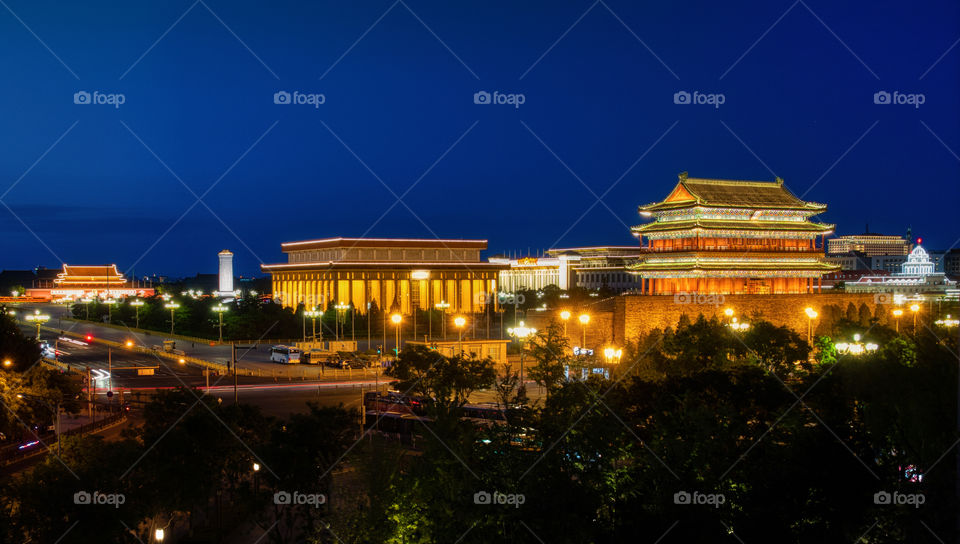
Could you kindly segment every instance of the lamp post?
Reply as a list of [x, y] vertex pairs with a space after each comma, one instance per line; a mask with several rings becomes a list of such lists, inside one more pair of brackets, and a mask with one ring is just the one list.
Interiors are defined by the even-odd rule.
[[156, 542], [161, 542], [163, 541], [165, 536], [165, 532], [163, 528], [157, 528], [155, 531], [154, 537]]
[[37, 327], [36, 339], [40, 341], [40, 333], [41, 325], [50, 320], [50, 316], [46, 314], [41, 314], [39, 310], [35, 310], [35, 314], [28, 314], [25, 319], [28, 321], [35, 322]]
[[[315, 342], [317, 341], [316, 328], [316, 319], [323, 316], [323, 311], [319, 311], [315, 308], [312, 309], [304, 312], [305, 317], [310, 317], [312, 322], [312, 341]], [[322, 336], [322, 330], [321, 333]]]
[[391, 321], [395, 324], [396, 330], [396, 353], [399, 357], [400, 347], [400, 330], [402, 319], [402, 315], [399, 313], [395, 313], [391, 315]]
[[582, 332], [582, 343], [581, 347], [585, 349], [585, 341], [586, 327], [590, 320], [589, 314], [584, 313], [579, 316], [579, 320], [581, 324]]
[[724, 314], [728, 322], [729, 322], [732, 317], [734, 316], [735, 312], [732, 308], [727, 308], [725, 309], [724, 310]]
[[878, 345], [874, 343], [861, 343], [861, 334], [855, 334], [852, 343], [842, 342], [835, 345], [838, 353], [858, 356], [868, 352], [873, 352], [878, 349]]
[[808, 344], [810, 344], [812, 340], [812, 320], [818, 317], [818, 313], [812, 307], [808, 307], [804, 310], [808, 318]]
[[458, 316], [454, 319], [454, 323], [458, 330], [458, 353], [463, 353], [462, 344], [462, 336], [463, 328], [467, 320], [462, 316]]
[[916, 335], [917, 320], [917, 316], [921, 307], [918, 304], [914, 303], [909, 308], [913, 314], [913, 331]]
[[340, 318], [341, 312], [345, 311], [350, 308], [350, 304], [341, 303], [337, 303], [334, 307], [337, 312], [336, 317], [335, 325], [336, 339], [338, 342], [340, 339]]
[[564, 332], [564, 337], [567, 337], [567, 323], [571, 316], [571, 312], [567, 310], [562, 310], [559, 315], [563, 322]]
[[93, 300], [89, 297], [86, 296], [81, 299], [81, 302], [83, 302], [85, 306], [85, 320], [89, 320], [89, 304]]
[[526, 327], [523, 321], [520, 321], [518, 327], [508, 328], [508, 334], [516, 338], [520, 343], [520, 388], [524, 388], [524, 346], [526, 339], [537, 332], [536, 329], [532, 328]]
[[435, 308], [441, 311], [442, 315], [442, 330], [443, 340], [446, 341], [445, 322], [445, 315], [446, 311], [451, 305], [443, 300], [439, 301], [441, 302], [435, 304]]
[[259, 492], [259, 475], [260, 467], [259, 463], [254, 462], [252, 466], [254, 473], [254, 479], [255, 497]]
[[606, 360], [608, 365], [619, 364], [620, 360], [622, 356], [622, 349], [617, 349], [612, 347], [608, 347], [604, 349], [604, 356]]
[[903, 310], [898, 308], [893, 310], [892, 313], [896, 319], [896, 332], [899, 333], [899, 321], [903, 314]]
[[165, 308], [170, 309], [171, 321], [171, 326], [170, 335], [174, 334], [174, 318], [175, 310], [181, 306], [177, 303], [172, 301], [165, 304]]
[[222, 327], [223, 329], [223, 313], [229, 310], [229, 308], [221, 303], [219, 303], [213, 307], [213, 311], [217, 312], [218, 316], [219, 338], [219, 343], [223, 343]]
[[106, 299], [102, 302], [108, 306], [108, 323], [112, 323], [112, 309], [113, 305], [117, 304], [117, 300], [111, 298]]
[[139, 329], [139, 309], [144, 305], [144, 301], [140, 299], [136, 299], [130, 302], [131, 306], [135, 307], [135, 312], [136, 328]]

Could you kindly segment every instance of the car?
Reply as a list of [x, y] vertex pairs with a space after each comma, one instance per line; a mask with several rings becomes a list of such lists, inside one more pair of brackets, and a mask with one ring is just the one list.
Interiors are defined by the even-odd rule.
[[339, 369], [344, 369], [349, 367], [348, 363], [344, 360], [336, 357], [327, 360], [325, 364], [328, 366]]

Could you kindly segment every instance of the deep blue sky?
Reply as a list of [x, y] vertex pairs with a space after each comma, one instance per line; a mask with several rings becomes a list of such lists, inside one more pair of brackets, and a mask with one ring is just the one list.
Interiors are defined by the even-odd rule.
[[[956, 244], [960, 172], [960, 6], [955, 2], [730, 2], [451, 1], [252, 2], [219, 0], [85, 3], [8, 0], [0, 11], [0, 196], [0, 225], [2, 269], [116, 262], [122, 269], [178, 275], [215, 271], [218, 250], [233, 249], [239, 273], [259, 273], [258, 262], [281, 262], [281, 241], [340, 235], [488, 238], [492, 252], [581, 245], [634, 243], [625, 225], [638, 224], [636, 206], [665, 197], [682, 170], [693, 176], [769, 180], [778, 174], [797, 195], [830, 205], [821, 220], [837, 223], [839, 234], [870, 230], [902, 234], [908, 225], [933, 249]], [[323, 106], [275, 105], [272, 96], [280, 90], [325, 94]], [[525, 94], [523, 106], [475, 105], [472, 96], [480, 90]], [[124, 93], [123, 106], [73, 104], [74, 92]], [[724, 94], [723, 106], [675, 105], [677, 91]], [[874, 104], [874, 92], [923, 93], [922, 106]]]

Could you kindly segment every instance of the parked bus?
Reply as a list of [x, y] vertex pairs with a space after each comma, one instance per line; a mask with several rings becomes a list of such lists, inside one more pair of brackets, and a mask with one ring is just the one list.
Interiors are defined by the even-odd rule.
[[271, 347], [270, 361], [286, 364], [295, 364], [300, 362], [300, 350], [294, 347], [280, 345]]

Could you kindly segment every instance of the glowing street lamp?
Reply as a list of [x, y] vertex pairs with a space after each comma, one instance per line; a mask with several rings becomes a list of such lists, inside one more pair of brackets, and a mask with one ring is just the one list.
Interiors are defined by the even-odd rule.
[[920, 306], [915, 303], [910, 306], [909, 308], [913, 314], [913, 331], [916, 335], [917, 316], [920, 310]]
[[567, 310], [562, 310], [559, 315], [563, 322], [564, 332], [564, 336], [567, 337], [567, 323], [571, 316], [571, 312]]
[[[315, 343], [317, 341], [316, 326], [316, 319], [323, 316], [323, 311], [319, 311], [315, 308], [312, 309], [304, 312], [304, 316], [311, 318], [312, 324], [312, 338]], [[322, 330], [321, 335], [322, 337]]]
[[732, 318], [731, 322], [727, 325], [733, 330], [739, 332], [745, 332], [750, 326], [750, 324], [745, 322], [739, 322], [737, 318]]
[[582, 334], [582, 348], [586, 347], [585, 337], [587, 324], [589, 323], [590, 319], [590, 315], [585, 313], [580, 315], [578, 319], [581, 324]]
[[950, 314], [947, 314], [946, 319], [942, 319], [935, 321], [935, 324], [943, 327], [950, 328], [960, 326], [960, 320], [952, 319]]
[[340, 320], [340, 312], [344, 312], [349, 309], [350, 309], [350, 305], [346, 303], [337, 303], [334, 307], [337, 312], [336, 318], [336, 325], [335, 329], [336, 333], [336, 340], [339, 341], [340, 337], [340, 330], [339, 326]]
[[165, 536], [165, 532], [163, 528], [157, 528], [154, 535], [156, 543], [157, 542], [161, 542], [163, 541]]
[[129, 303], [131, 306], [135, 307], [136, 328], [139, 329], [139, 309], [145, 304], [144, 301], [138, 298], [139, 299], [135, 299]]
[[808, 345], [812, 340], [812, 320], [818, 317], [818, 314], [812, 307], [808, 307], [804, 310], [808, 318]]
[[727, 308], [725, 309], [724, 310], [724, 314], [729, 323], [731, 318], [735, 315], [735, 311], [731, 308]]
[[112, 298], [107, 299], [102, 302], [108, 306], [108, 323], [112, 323], [112, 307], [117, 304], [118, 301]]
[[85, 304], [85, 320], [89, 320], [89, 304], [94, 300], [88, 296], [84, 296], [80, 301]]
[[537, 333], [535, 328], [526, 327], [523, 321], [520, 321], [518, 327], [508, 328], [508, 334], [516, 338], [520, 343], [520, 387], [524, 388], [524, 344], [527, 338]]
[[39, 310], [35, 310], [35, 314], [28, 314], [25, 319], [28, 321], [35, 322], [37, 327], [37, 332], [36, 337], [38, 341], [40, 338], [40, 333], [41, 325], [45, 323], [50, 320], [50, 316], [46, 314], [41, 314]]
[[466, 319], [462, 316], [458, 316], [454, 319], [454, 323], [458, 330], [458, 352], [461, 353], [463, 352], [462, 347], [462, 336], [463, 328], [466, 323]]
[[622, 354], [622, 349], [616, 349], [612, 347], [604, 348], [604, 356], [608, 364], [619, 364]]
[[838, 352], [842, 354], [848, 354], [858, 356], [869, 352], [873, 352], [878, 349], [878, 345], [874, 343], [861, 343], [861, 334], [855, 334], [852, 343], [837, 343], [835, 346]]
[[445, 322], [445, 317], [446, 311], [451, 305], [443, 300], [439, 301], [441, 302], [435, 304], [435, 308], [442, 312], [442, 333], [444, 341], [446, 341]]
[[174, 334], [174, 318], [175, 310], [180, 307], [179, 303], [173, 302], [169, 302], [165, 304], [165, 308], [170, 309], [171, 321], [171, 326], [170, 335]]
[[13, 363], [11, 359], [4, 359], [3, 362], [3, 367], [5, 368], [9, 368]]
[[402, 315], [399, 313], [395, 313], [391, 315], [391, 321], [395, 324], [396, 330], [396, 354], [399, 355], [400, 349], [400, 329], [402, 321]]
[[219, 342], [222, 343], [223, 341], [222, 331], [223, 323], [223, 313], [229, 310], [229, 307], [225, 306], [221, 303], [218, 304], [211, 309], [218, 314], [219, 330]]
[[899, 309], [895, 309], [891, 312], [896, 319], [896, 332], [899, 333], [899, 321], [903, 314], [903, 310], [898, 308]]

